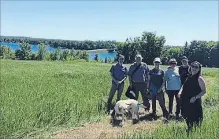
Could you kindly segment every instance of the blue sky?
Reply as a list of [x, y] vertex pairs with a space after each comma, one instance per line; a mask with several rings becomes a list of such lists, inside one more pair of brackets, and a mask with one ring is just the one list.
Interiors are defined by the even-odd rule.
[[125, 41], [127, 37], [133, 37], [140, 36], [143, 31], [147, 31], [156, 32], [156, 34], [165, 36], [166, 40], [166, 45], [184, 45], [185, 41], [198, 40], [211, 40], [218, 41], [218, 1], [169, 1], [117, 1], [63, 1], [59, 1], [1, 1], [1, 35], [12, 36], [22, 36], [57, 39], [80, 40], [110, 40]]

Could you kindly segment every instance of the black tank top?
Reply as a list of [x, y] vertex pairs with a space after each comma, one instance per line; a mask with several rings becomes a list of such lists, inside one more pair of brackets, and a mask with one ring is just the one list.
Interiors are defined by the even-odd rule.
[[195, 76], [189, 76], [185, 82], [183, 86], [182, 94], [182, 98], [186, 99], [186, 98], [190, 99], [190, 98], [195, 96], [199, 94], [201, 91], [200, 85], [199, 84], [197, 75], [193, 75]]

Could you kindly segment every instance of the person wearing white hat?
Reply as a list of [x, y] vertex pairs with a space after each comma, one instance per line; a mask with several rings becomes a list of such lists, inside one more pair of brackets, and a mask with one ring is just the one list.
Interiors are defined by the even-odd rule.
[[155, 119], [157, 117], [156, 112], [156, 100], [158, 100], [158, 101], [163, 113], [163, 117], [168, 118], [169, 115], [165, 105], [164, 93], [163, 90], [162, 90], [165, 84], [164, 76], [164, 72], [160, 67], [161, 61], [158, 57], [154, 59], [153, 64], [154, 62], [154, 67], [149, 73], [150, 76], [149, 81], [149, 88], [152, 98], [152, 114]]

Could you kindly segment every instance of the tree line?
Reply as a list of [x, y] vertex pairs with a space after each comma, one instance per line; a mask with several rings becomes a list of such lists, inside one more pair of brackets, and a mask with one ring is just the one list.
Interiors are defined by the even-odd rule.
[[48, 52], [45, 44], [43, 43], [41, 43], [37, 46], [39, 46], [39, 49], [37, 53], [32, 53], [32, 49], [30, 44], [26, 42], [22, 42], [21, 44], [20, 42], [20, 49], [13, 51], [10, 47], [6, 46], [1, 46], [0, 49], [0, 58], [3, 59], [11, 59], [16, 60], [14, 59], [21, 60], [61, 60], [66, 61], [79, 59], [83, 59], [87, 61], [89, 61], [89, 55], [87, 51], [70, 49], [66, 49], [62, 50], [59, 46], [56, 50], [55, 48], [55, 52]]
[[151, 32], [143, 32], [141, 37], [129, 38], [124, 42], [118, 44], [117, 49], [118, 55], [121, 54], [125, 56], [125, 63], [130, 63], [134, 62], [136, 53], [137, 54], [141, 54], [143, 58], [143, 62], [145, 62], [148, 64], [153, 64], [153, 60], [155, 57], [159, 57], [162, 59], [162, 63], [166, 65], [168, 64], [168, 60], [172, 58], [176, 59], [178, 63], [182, 63], [180, 61], [182, 56], [187, 56], [190, 62], [193, 61], [199, 61], [203, 66], [214, 67], [219, 67], [219, 62], [217, 61], [219, 58], [219, 41], [202, 41], [194, 40], [189, 43], [187, 41], [184, 46], [166, 46], [164, 45], [166, 41], [165, 37], [163, 36], [157, 36], [155, 33]]
[[116, 47], [119, 42], [113, 41], [100, 41], [102, 40], [97, 41], [93, 41], [89, 40], [81, 41], [68, 40], [52, 39], [33, 38], [28, 37], [24, 37], [6, 36], [1, 36], [0, 42], [6, 42], [11, 43], [9, 42], [15, 43], [19, 43], [26, 42], [33, 45], [37, 45], [43, 43], [46, 45], [50, 45], [52, 47], [56, 48], [60, 47], [66, 49], [84, 50], [104, 49], [111, 49]]
[[[21, 37], [16, 40], [15, 38], [1, 37], [1, 43], [6, 41], [13, 42], [22, 41], [21, 46], [20, 44], [21, 49], [14, 52], [7, 47], [1, 47], [0, 52], [0, 57], [3, 58], [17, 59], [26, 60], [42, 60], [46, 59], [51, 60], [66, 60], [85, 59], [87, 62], [89, 59], [89, 55], [87, 51], [79, 51], [82, 50], [109, 48], [117, 48], [117, 55], [121, 54], [125, 56], [125, 63], [131, 63], [135, 61], [135, 54], [141, 54], [143, 58], [143, 62], [145, 62], [148, 64], [153, 64], [153, 59], [156, 57], [160, 57], [163, 64], [168, 64], [168, 60], [171, 58], [175, 58], [179, 64], [182, 56], [187, 56], [190, 61], [199, 61], [202, 65], [210, 67], [219, 67], [219, 62], [217, 61], [219, 58], [219, 41], [202, 41], [194, 40], [190, 42], [186, 42], [184, 46], [165, 46], [166, 40], [164, 36], [158, 36], [154, 33], [144, 31], [141, 36], [133, 38], [127, 38], [125, 42], [107, 41], [67, 41], [61, 40], [60, 43], [62, 44], [54, 45], [49, 45], [57, 48], [54, 53], [50, 53], [46, 52], [46, 45], [48, 45], [50, 40], [43, 39], [35, 40]], [[39, 50], [37, 54], [31, 53], [31, 44], [39, 44]], [[106, 58], [105, 61], [100, 61], [107, 63], [108, 62], [112, 62], [112, 60]], [[99, 61], [98, 54], [95, 57], [95, 61]], [[60, 40], [52, 40], [55, 42], [52, 44], [55, 44]], [[63, 51], [59, 48], [68, 48]], [[75, 44], [70, 46], [69, 43]], [[117, 59], [115, 57], [115, 62]], [[77, 45], [82, 44], [84, 45]], [[74, 50], [79, 49], [81, 50]]]

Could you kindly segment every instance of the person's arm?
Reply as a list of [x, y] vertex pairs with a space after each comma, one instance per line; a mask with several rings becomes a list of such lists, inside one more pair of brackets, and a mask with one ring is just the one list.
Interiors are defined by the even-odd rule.
[[[163, 76], [163, 82], [161, 86], [158, 90], [158, 93], [160, 93], [162, 89], [165, 85], [165, 80]], [[165, 89], [166, 91], [166, 88]]]
[[114, 66], [113, 64], [110, 70], [110, 74], [113, 81], [117, 84], [118, 82], [113, 75], [113, 70]]
[[203, 78], [203, 77], [200, 76], [198, 80], [199, 85], [201, 89], [201, 93], [195, 96], [197, 100], [198, 99], [201, 98], [206, 92], [206, 87], [205, 82]]
[[131, 75], [133, 71], [131, 70], [133, 69], [132, 66], [132, 64], [129, 68], [128, 74], [129, 84], [131, 87], [132, 85], [132, 80]]
[[112, 79], [115, 83], [119, 83], [118, 82], [114, 77], [112, 73], [110, 73]]
[[180, 90], [178, 94], [178, 98], [180, 98], [182, 93], [183, 87], [183, 85], [182, 85]]
[[128, 72], [127, 68], [125, 68], [125, 76], [120, 82], [119, 80], [120, 83], [124, 82], [127, 78]]
[[206, 92], [206, 87], [205, 82], [203, 78], [203, 77], [200, 76], [198, 80], [199, 85], [201, 89], [201, 93], [199, 93], [199, 94], [195, 96], [190, 99], [190, 102], [193, 103], [198, 99], [202, 97]]
[[119, 80], [120, 83], [124, 82], [127, 78], [127, 76], [125, 76], [120, 82]]
[[146, 64], [146, 69], [147, 73], [146, 71], [147, 75], [146, 74], [147, 77], [147, 89], [149, 89], [150, 83], [150, 70]]
[[168, 76], [167, 71], [169, 70], [165, 71], [164, 76], [164, 82], [165, 92], [167, 89], [167, 84]]
[[147, 85], [147, 89], [151, 88], [150, 87], [150, 74], [148, 74], [148, 78]]

